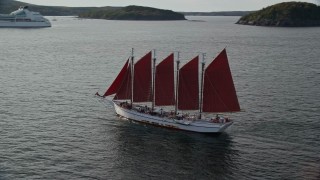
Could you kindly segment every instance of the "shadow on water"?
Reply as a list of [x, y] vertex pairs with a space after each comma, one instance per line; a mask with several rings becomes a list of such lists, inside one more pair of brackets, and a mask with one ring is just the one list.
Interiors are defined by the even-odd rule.
[[177, 131], [131, 123], [124, 123], [123, 126], [120, 126], [116, 135], [118, 144], [116, 169], [120, 169], [120, 178], [141, 179], [151, 179], [149, 178], [161, 179], [231, 179], [233, 170], [237, 168], [233, 161], [238, 155], [237, 151], [233, 149], [232, 138], [226, 134], [222, 134], [219, 136], [206, 135], [194, 133]]

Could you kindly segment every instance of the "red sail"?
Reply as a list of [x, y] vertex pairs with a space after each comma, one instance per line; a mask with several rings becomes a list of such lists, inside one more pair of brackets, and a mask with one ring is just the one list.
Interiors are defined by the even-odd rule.
[[205, 70], [204, 79], [203, 102], [203, 112], [227, 112], [240, 111], [240, 107], [238, 101], [234, 85], [227, 57], [226, 50], [224, 49]]
[[156, 69], [155, 84], [155, 105], [162, 106], [170, 105], [174, 105], [175, 104], [174, 85], [174, 55], [173, 53], [170, 55], [160, 63], [158, 64]]
[[128, 67], [128, 66], [129, 58], [125, 64], [116, 78], [108, 89], [104, 94], [103, 96], [107, 96], [117, 93], [118, 89], [120, 88], [126, 74]]
[[198, 71], [199, 57], [197, 56], [189, 62], [182, 67], [179, 71], [179, 78], [178, 99], [178, 109], [183, 110], [195, 110], [199, 109], [199, 84]]
[[140, 59], [134, 66], [134, 81], [133, 100], [135, 102], [147, 102], [152, 101], [151, 90], [152, 79], [151, 64], [152, 55], [151, 50], [150, 52]]
[[132, 90], [131, 86], [131, 63], [127, 66], [121, 85], [118, 90], [114, 98], [114, 99], [119, 100], [127, 99], [131, 99]]

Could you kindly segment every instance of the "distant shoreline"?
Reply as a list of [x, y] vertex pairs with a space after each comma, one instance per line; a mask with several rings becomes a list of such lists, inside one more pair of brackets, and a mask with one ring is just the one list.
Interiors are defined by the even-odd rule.
[[[86, 13], [91, 11], [104, 10], [112, 10], [122, 8], [124, 7], [113, 7], [109, 6], [101, 7], [75, 7], [53, 6], [43, 6], [32, 4], [11, 0], [1, 0], [0, 5], [0, 10], [1, 14], [7, 14], [17, 9], [17, 7], [24, 6], [29, 6], [33, 11], [40, 12], [42, 15], [47, 16], [78, 16], [83, 13]], [[250, 13], [255, 11], [231, 11], [209, 12], [180, 12], [176, 11], [176, 12], [186, 16], [242, 16]]]

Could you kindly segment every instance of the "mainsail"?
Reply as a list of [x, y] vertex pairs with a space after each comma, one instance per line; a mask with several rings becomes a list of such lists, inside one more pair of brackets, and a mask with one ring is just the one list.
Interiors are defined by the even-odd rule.
[[197, 56], [182, 67], [179, 71], [178, 95], [178, 109], [183, 110], [195, 110], [199, 109], [199, 80], [198, 75], [199, 77], [198, 71], [199, 57]]
[[160, 106], [173, 105], [175, 104], [174, 85], [174, 54], [172, 53], [165, 59], [160, 63], [158, 64], [156, 68], [155, 83], [155, 105]]
[[235, 89], [227, 57], [225, 48], [213, 61], [205, 70], [204, 78], [203, 101], [203, 112], [229, 112], [240, 111], [240, 108]]
[[152, 101], [151, 91], [152, 81], [152, 74], [151, 65], [152, 53], [151, 51], [148, 53], [137, 62], [134, 66], [134, 74], [133, 101], [136, 102], [148, 102]]

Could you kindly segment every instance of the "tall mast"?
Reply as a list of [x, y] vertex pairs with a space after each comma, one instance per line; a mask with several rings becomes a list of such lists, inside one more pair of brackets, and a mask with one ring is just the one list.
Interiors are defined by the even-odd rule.
[[155, 76], [156, 68], [155, 70], [156, 58], [156, 51], [154, 48], [153, 53], [153, 60], [152, 75], [152, 111], [154, 110], [155, 100]]
[[179, 64], [180, 62], [179, 57], [180, 59], [179, 55], [180, 55], [178, 51], [177, 54], [177, 65], [176, 80], [176, 87], [175, 89], [176, 93], [175, 91], [176, 96], [175, 99], [176, 97], [175, 102], [175, 115], [177, 115], [178, 101], [178, 95], [179, 79]]
[[134, 79], [134, 48], [132, 48], [131, 55], [131, 68], [130, 66], [131, 70], [131, 107], [134, 107], [132, 106], [133, 104], [133, 93]]
[[201, 65], [202, 63], [201, 76], [201, 82], [200, 89], [201, 87], [200, 92], [200, 96], [199, 111], [199, 119], [203, 118], [200, 116], [202, 116], [203, 96], [203, 83], [204, 75], [205, 59], [205, 55], [207, 54], [203, 53], [202, 54], [202, 61]]

